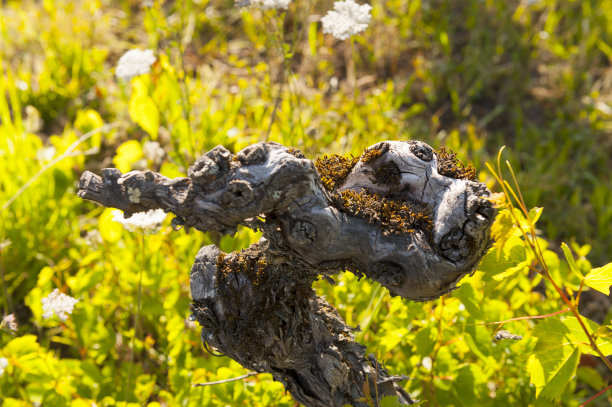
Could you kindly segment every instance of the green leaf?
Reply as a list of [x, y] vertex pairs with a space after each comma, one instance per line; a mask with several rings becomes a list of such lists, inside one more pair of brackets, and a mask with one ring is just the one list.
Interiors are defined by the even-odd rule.
[[102, 126], [104, 123], [100, 115], [97, 111], [90, 109], [84, 110], [78, 110], [76, 118], [74, 122], [74, 127], [78, 129], [83, 133], [86, 133]]
[[593, 389], [597, 391], [605, 387], [605, 383], [602, 377], [598, 371], [591, 367], [585, 366], [580, 366], [577, 370], [577, 375], [579, 380], [589, 386]]
[[461, 401], [464, 406], [473, 406], [478, 404], [477, 401], [478, 392], [481, 388], [480, 384], [484, 383], [484, 376], [479, 366], [475, 364], [469, 364], [461, 367], [457, 372], [457, 376], [453, 382], [453, 389], [457, 399]]
[[516, 266], [510, 267], [503, 272], [500, 273], [493, 276], [492, 278], [497, 281], [501, 281], [519, 272], [524, 270], [528, 268], [529, 263], [525, 261], [518, 263]]
[[115, 209], [110, 208], [106, 208], [102, 213], [98, 219], [98, 228], [103, 239], [111, 244], [115, 244], [121, 239], [123, 231], [123, 226], [119, 223], [111, 219], [114, 217], [113, 212]]
[[585, 279], [586, 285], [593, 289], [601, 292], [607, 295], [610, 295], [610, 287], [612, 284], [612, 262], [604, 266], [592, 269], [587, 275]]
[[160, 117], [158, 109], [155, 103], [148, 93], [147, 83], [142, 78], [135, 78], [133, 81], [133, 93], [129, 102], [129, 112], [131, 119], [151, 135], [152, 139], [157, 139]]
[[486, 285], [484, 294], [484, 298], [489, 298], [492, 294], [502, 282], [507, 280], [510, 276], [515, 274], [524, 269], [524, 267], [531, 262], [531, 255], [525, 248], [525, 244], [521, 238], [517, 236], [510, 236], [507, 240], [502, 249], [496, 247], [485, 255], [478, 268], [481, 271], [485, 273], [482, 278]]
[[117, 149], [117, 155], [113, 158], [113, 162], [118, 169], [124, 173], [130, 171], [132, 168], [132, 164], [140, 160], [143, 156], [142, 148], [140, 144], [137, 140], [129, 140], [120, 145]]
[[569, 328], [557, 318], [549, 317], [538, 324], [532, 334], [537, 340], [536, 345], [528, 360], [527, 369], [530, 375], [530, 382], [536, 386], [536, 396], [555, 400], [559, 398], [565, 386], [575, 374], [580, 354], [578, 347], [573, 345]]
[[379, 406], [382, 407], [400, 407], [401, 405], [399, 401], [397, 396], [384, 396], [380, 401]]
[[423, 356], [428, 356], [432, 352], [434, 347], [436, 343], [436, 333], [431, 326], [427, 326], [419, 331], [415, 336], [415, 342], [418, 353]]
[[571, 251], [567, 244], [563, 242], [561, 245], [564, 255], [569, 266], [571, 271], [581, 280], [585, 279], [584, 278], [584, 277], [577, 266], [575, 262], [575, 260]]
[[541, 207], [535, 207], [531, 209], [528, 214], [531, 222], [534, 226], [536, 224], [542, 213], [543, 208]]
[[456, 295], [464, 306], [470, 315], [479, 320], [483, 320], [485, 317], [484, 313], [482, 309], [482, 298], [477, 298], [476, 293], [470, 282], [462, 284]]
[[310, 53], [313, 57], [317, 55], [318, 44], [317, 37], [318, 31], [318, 24], [315, 22], [311, 22], [308, 32], [308, 41]]
[[[380, 346], [386, 351], [393, 350], [402, 340], [408, 333], [407, 329], [403, 327], [400, 328], [389, 330], [382, 332], [381, 333]], [[385, 326], [385, 324], [382, 325]]]
[[[595, 342], [602, 353], [607, 356], [612, 354], [612, 335], [610, 335], [610, 330], [583, 316], [581, 319], [592, 336], [595, 340]], [[571, 338], [572, 342], [578, 345], [583, 353], [589, 353], [596, 356], [600, 356], [595, 350], [591, 348], [589, 339], [577, 318], [573, 317], [568, 317], [562, 320], [565, 325], [569, 330], [569, 337]]]
[[539, 397], [542, 397], [555, 400], [559, 398], [568, 382], [575, 374], [580, 357], [580, 352], [578, 348], [575, 348], [571, 354], [563, 363], [559, 369], [554, 374], [542, 390]]
[[495, 243], [495, 247], [499, 249], [499, 253], [501, 253], [506, 242], [510, 237], [515, 236], [519, 233], [518, 229], [514, 229], [514, 223], [511, 212], [508, 210], [501, 210], [496, 217], [494, 222], [491, 228], [491, 237]]

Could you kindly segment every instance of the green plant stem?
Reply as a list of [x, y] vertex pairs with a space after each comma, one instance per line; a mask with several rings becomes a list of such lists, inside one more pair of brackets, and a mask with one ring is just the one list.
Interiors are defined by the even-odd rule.
[[126, 390], [126, 404], [129, 400], [129, 391], [131, 382], [132, 372], [134, 362], [135, 348], [135, 342], [139, 329], [140, 316], [141, 304], [142, 282], [142, 278], [145, 267], [145, 241], [144, 232], [140, 233], [141, 262], [141, 266], [139, 272], [139, 276], [137, 298], [137, 304], [136, 313], [134, 319], [134, 333], [131, 340], [131, 346], [130, 362], [128, 372], [128, 376]]
[[[507, 160], [506, 163], [511, 173], [518, 195], [504, 179], [501, 169], [501, 155], [504, 148], [503, 146], [498, 153], [497, 166], [497, 172], [495, 172], [487, 162], [487, 166], [503, 189], [504, 194], [508, 197], [507, 202], [508, 207], [515, 224], [528, 244], [531, 250], [534, 254], [538, 263], [542, 266], [542, 274], [546, 280], [550, 283], [577, 320], [588, 338], [590, 346], [600, 357], [609, 370], [612, 371], [612, 364], [598, 347], [589, 330], [584, 323], [577, 307], [576, 301], [571, 301], [553, 279], [545, 262], [541, 248], [538, 241], [534, 225], [529, 216], [529, 212], [523, 198], [516, 178], [513, 169]], [[514, 206], [510, 197], [514, 197], [529, 225], [529, 232], [524, 231], [518, 218], [514, 212]]]
[[612, 384], [611, 384], [593, 396], [584, 403], [579, 406], [582, 407], [583, 407], [587, 405], [595, 399], [607, 391], [611, 389], [612, 389]]
[[232, 378], [217, 381], [201, 383], [196, 383], [191, 386], [194, 387], [198, 387], [214, 385], [221, 384], [244, 379], [253, 376], [260, 374], [257, 372], [250, 372], [243, 375]]
[[[279, 33], [278, 24], [274, 24], [269, 18], [268, 14], [264, 12], [263, 15], [265, 24], [272, 33], [273, 31], [271, 48], [277, 50], [283, 57], [283, 65], [281, 71], [282, 78], [281, 79], [281, 84], [279, 88], [278, 93], [275, 99], [274, 104], [265, 138], [266, 143], [269, 139], [269, 137], [273, 125], [276, 119], [277, 111], [280, 105], [286, 77], [285, 72], [285, 55], [282, 43], [282, 38], [279, 40]], [[272, 96], [272, 91], [274, 87], [272, 65], [273, 64], [269, 63], [269, 73], [270, 93]]]
[[563, 291], [557, 284], [552, 277], [543, 256], [541, 248], [537, 240], [534, 226], [530, 219], [517, 182], [513, 172], [508, 162], [518, 193], [520, 197], [519, 203], [522, 211], [530, 226], [530, 232], [533, 242], [529, 239], [524, 231], [520, 227], [520, 222], [512, 210], [510, 211], [515, 221], [536, 257], [536, 258], [543, 268], [544, 271], [543, 276], [548, 280], [576, 318], [581, 326], [586, 335], [589, 340], [591, 348], [597, 353], [598, 353], [605, 365], [612, 371], [612, 364], [598, 347], [590, 332], [584, 323], [582, 317], [579, 313], [576, 303], [568, 298]]
[[[353, 93], [353, 101], [351, 109], [351, 120], [354, 128], [355, 123], [357, 118], [357, 101], [359, 93], [357, 84], [356, 63], [356, 54], [355, 50], [354, 39], [352, 35], [350, 38], [350, 58], [347, 64], [347, 80], [350, 80], [351, 82]], [[348, 145], [348, 135], [345, 140], [345, 150]]]
[[4, 268], [1, 259], [2, 261], [2, 251], [0, 248], [0, 280], [1, 278], [2, 287], [4, 295], [4, 301], [6, 304], [6, 309], [9, 311], [7, 312], [12, 314], [13, 312], [11, 297], [8, 291], [6, 281]]
[[444, 344], [442, 342], [442, 320], [444, 312], [445, 302], [445, 298], [443, 295], [440, 300], [440, 304], [438, 308], [440, 311], [439, 316], [436, 318], [434, 313], [434, 317], [437, 321], [437, 336], [436, 343], [430, 356], [431, 362], [431, 368], [429, 372], [429, 378], [428, 389], [430, 394], [429, 401], [435, 406], [439, 406], [436, 395], [434, 380], [435, 380], [435, 375], [434, 373], [437, 355], [437, 354]]
[[[192, 109], [190, 99], [190, 90], [186, 80], [187, 74], [184, 55], [185, 53], [185, 46], [188, 45], [191, 39], [186, 37], [185, 32], [182, 32], [183, 36], [177, 40], [179, 54], [179, 60], [182, 72], [183, 73], [179, 77], [181, 91], [182, 113], [183, 117], [187, 122], [189, 143], [191, 150], [192, 158], [195, 159], [196, 152], [195, 149], [195, 141], [191, 124], [191, 117]], [[194, 18], [192, 11], [192, 1], [187, 1], [187, 8], [181, 8], [181, 24], [184, 31], [190, 26], [189, 18]], [[187, 14], [191, 17], [186, 17]], [[182, 34], [177, 32], [178, 35]]]

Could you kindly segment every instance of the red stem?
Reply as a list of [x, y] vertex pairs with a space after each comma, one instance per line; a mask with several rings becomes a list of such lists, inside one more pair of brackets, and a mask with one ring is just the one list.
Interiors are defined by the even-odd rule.
[[610, 385], [599, 392], [593, 396], [588, 400], [584, 403], [580, 405], [580, 407], [584, 407], [585, 406], [604, 393], [612, 388], [612, 384]]

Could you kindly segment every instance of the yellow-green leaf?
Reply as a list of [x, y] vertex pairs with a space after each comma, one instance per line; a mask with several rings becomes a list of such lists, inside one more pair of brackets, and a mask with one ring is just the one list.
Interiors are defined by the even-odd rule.
[[574, 348], [570, 356], [564, 360], [559, 369], [555, 371], [541, 391], [538, 397], [542, 397], [555, 400], [559, 398], [563, 392], [564, 388], [576, 373], [576, 371], [580, 357], [580, 352], [578, 348]]
[[527, 369], [530, 375], [530, 382], [536, 386], [536, 397], [544, 397], [550, 399], [556, 399], [560, 397], [565, 386], [575, 374], [580, 354], [578, 347], [574, 344], [568, 327], [557, 318], [550, 317], [545, 319], [536, 326], [533, 335], [537, 340], [536, 345], [528, 360]]
[[586, 285], [593, 289], [601, 292], [607, 295], [610, 295], [610, 287], [612, 284], [612, 262], [600, 267], [594, 268], [588, 273], [585, 279]]
[[136, 78], [132, 81], [133, 87], [133, 92], [129, 102], [129, 113], [131, 118], [135, 122], [155, 139], [157, 138], [159, 126], [160, 115], [157, 107], [152, 98], [149, 96], [147, 84], [145, 80], [140, 78]]
[[577, 266], [575, 262], [575, 260], [571, 251], [567, 244], [563, 242], [561, 245], [561, 248], [563, 252], [571, 271], [572, 271], [581, 281], [584, 277]]
[[142, 148], [139, 142], [135, 140], [129, 140], [122, 144], [118, 147], [116, 156], [113, 158], [113, 162], [118, 169], [124, 173], [130, 171], [132, 168], [132, 164], [144, 157], [143, 156]]
[[520, 271], [526, 270], [529, 264], [529, 263], [525, 261], [523, 261], [516, 265], [507, 269], [503, 272], [495, 275], [492, 278], [497, 281], [501, 281], [515, 274]]
[[400, 407], [401, 405], [399, 401], [397, 396], [383, 396], [380, 402], [380, 407]]
[[104, 125], [104, 121], [102, 119], [100, 115], [97, 111], [90, 109], [84, 110], [79, 110], [74, 123], [74, 127], [81, 131], [82, 133], [86, 133], [100, 127]]
[[113, 215], [112, 213], [114, 209], [110, 208], [106, 208], [98, 219], [98, 225], [102, 238], [106, 241], [112, 244], [118, 242], [122, 236], [123, 230], [123, 226], [119, 223], [112, 220]]
[[542, 213], [543, 209], [542, 207], [535, 207], [531, 209], [528, 214], [531, 222], [534, 226], [536, 224]]
[[[612, 336], [610, 330], [604, 326], [601, 326], [595, 322], [584, 317], [581, 317], [583, 323], [589, 332], [594, 339], [597, 346], [602, 353], [607, 356], [612, 355]], [[563, 322], [570, 331], [569, 336], [574, 343], [578, 345], [583, 353], [589, 353], [599, 357], [599, 354], [590, 346], [590, 342], [580, 322], [574, 317], [568, 317], [563, 320]]]

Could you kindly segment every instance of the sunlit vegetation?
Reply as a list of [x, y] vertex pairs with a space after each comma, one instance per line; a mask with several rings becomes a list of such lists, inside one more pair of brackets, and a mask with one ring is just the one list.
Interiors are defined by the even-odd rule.
[[[432, 302], [415, 303], [391, 297], [384, 288], [347, 272], [337, 276], [335, 286], [322, 279], [315, 286], [352, 326], [361, 326], [357, 338], [394, 373], [412, 377], [403, 384], [412, 397], [430, 406], [606, 406], [612, 404], [611, 321], [609, 290], [612, 278], [612, 40], [612, 1], [508, 0], [395, 0], [372, 2], [371, 19], [365, 30], [343, 41], [323, 32], [321, 18], [334, 7], [332, 1], [292, 1], [286, 10], [237, 7], [232, 0], [6, 0], [0, 4], [0, 306], [0, 406], [295, 406], [293, 399], [267, 373], [213, 386], [191, 387], [248, 373], [228, 357], [215, 357], [202, 348], [199, 327], [189, 319], [189, 269], [200, 246], [215, 243], [226, 253], [246, 247], [260, 236], [245, 228], [233, 236], [174, 229], [168, 216], [157, 233], [130, 232], [113, 219], [113, 213], [75, 196], [79, 174], [111, 166], [126, 171], [149, 168], [169, 177], [184, 176], [196, 157], [220, 144], [234, 152], [258, 141], [278, 141], [313, 159], [327, 155], [326, 189], [333, 190], [368, 146], [383, 140], [421, 140], [433, 146], [457, 177], [476, 178], [497, 192], [498, 217], [493, 229], [494, 244], [474, 274], [461, 282], [460, 288]], [[115, 72], [119, 58], [131, 49], [151, 50], [155, 60], [148, 72], [120, 79]], [[56, 289], [78, 301], [65, 319], [43, 309], [43, 301]], [[429, 220], [424, 211], [393, 206], [387, 221], [412, 224]], [[522, 339], [494, 339], [501, 328]]]

